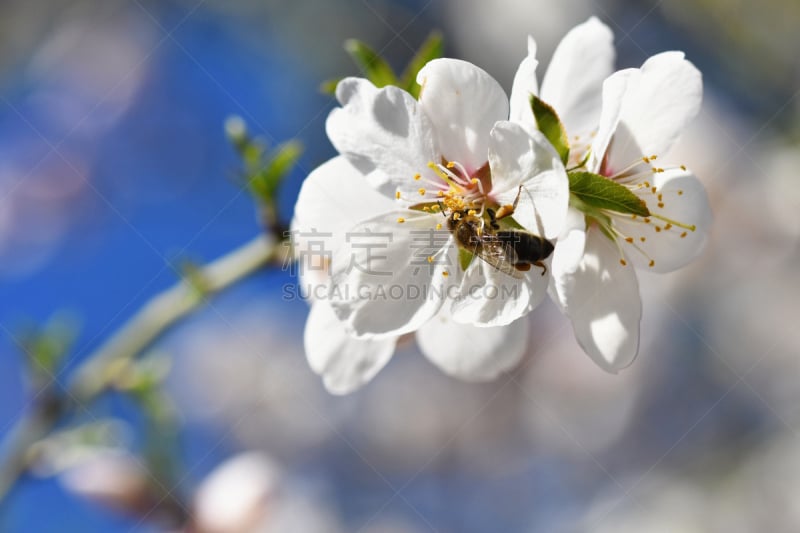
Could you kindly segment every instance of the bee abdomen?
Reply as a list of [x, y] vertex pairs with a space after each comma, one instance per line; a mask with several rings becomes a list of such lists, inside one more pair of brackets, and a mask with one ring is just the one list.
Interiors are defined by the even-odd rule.
[[496, 237], [501, 241], [513, 248], [516, 255], [516, 260], [515, 265], [530, 265], [535, 264], [545, 259], [551, 255], [553, 251], [553, 244], [547, 240], [534, 234], [523, 231], [507, 230], [495, 232]]

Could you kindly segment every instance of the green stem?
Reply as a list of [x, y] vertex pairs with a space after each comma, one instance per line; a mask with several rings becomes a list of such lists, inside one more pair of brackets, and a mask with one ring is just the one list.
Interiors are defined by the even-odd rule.
[[20, 419], [3, 444], [3, 459], [0, 465], [0, 502], [4, 499], [17, 480], [27, 469], [29, 462], [29, 450], [32, 445], [46, 436], [62, 416], [89, 402], [110, 388], [127, 368], [130, 361], [147, 349], [175, 324], [202, 306], [208, 298], [256, 272], [268, 264], [280, 261], [288, 249], [280, 240], [270, 236], [260, 236], [198, 270], [192, 279], [183, 279], [172, 287], [154, 297], [122, 327], [94, 352], [88, 356], [85, 363], [77, 369], [65, 392], [61, 395], [54, 381], [39, 396], [42, 400], [33, 405], [30, 411]]

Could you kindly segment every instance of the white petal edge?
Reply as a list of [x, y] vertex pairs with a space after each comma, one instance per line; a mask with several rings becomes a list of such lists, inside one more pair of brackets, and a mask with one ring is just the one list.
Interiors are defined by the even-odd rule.
[[553, 277], [573, 273], [578, 267], [585, 250], [586, 234], [586, 226], [584, 214], [573, 208], [569, 208], [564, 228], [559, 236], [553, 253], [552, 266]]
[[[689, 170], [673, 169], [652, 176], [652, 184], [656, 189], [656, 193], [641, 195], [646, 201], [651, 213], [687, 225], [695, 225], [695, 230], [683, 228], [654, 217], [650, 217], [650, 223], [646, 224], [639, 219], [635, 221], [622, 217], [615, 220], [615, 224], [622, 233], [633, 238], [637, 248], [626, 242], [622, 241], [626, 256], [637, 266], [645, 270], [661, 273], [673, 271], [688, 264], [703, 252], [707, 242], [713, 219], [707, 195], [703, 184]], [[663, 207], [658, 207], [656, 195], [661, 195]], [[641, 241], [640, 237], [645, 237], [645, 242]], [[649, 261], [653, 261], [652, 268]]]
[[334, 147], [358, 169], [370, 179], [374, 187], [387, 196], [394, 197], [396, 190], [403, 187], [410, 188], [415, 174], [437, 178], [427, 166], [428, 161], [439, 161], [431, 123], [414, 98], [406, 92], [394, 86], [390, 86], [379, 89], [367, 80], [359, 78], [346, 78], [337, 85], [337, 96], [342, 106], [331, 111], [326, 122], [326, 131]]
[[468, 62], [454, 59], [437, 59], [430, 62], [418, 73], [417, 82], [422, 86], [419, 103], [433, 123], [441, 156], [452, 161], [459, 161], [471, 174], [486, 163], [489, 134], [496, 121], [508, 119], [509, 105], [507, 97], [498, 82], [482, 69]]
[[621, 266], [618, 249], [598, 229], [590, 229], [587, 233], [585, 252], [580, 265], [574, 272], [554, 277], [553, 289], [557, 294], [555, 300], [560, 303], [563, 311], [571, 321], [576, 339], [586, 353], [604, 370], [614, 373], [630, 365], [638, 352], [640, 323], [642, 308], [636, 275], [633, 265]]
[[[329, 294], [330, 302], [340, 320], [344, 322], [349, 332], [359, 338], [373, 338], [395, 336], [414, 331], [437, 313], [447, 293], [448, 287], [460, 283], [460, 276], [453, 239], [447, 230], [434, 230], [436, 224], [440, 222], [440, 216], [403, 210], [383, 214], [359, 224], [349, 231], [350, 240], [333, 254], [331, 290]], [[436, 258], [432, 264], [426, 260], [429, 256]]]
[[458, 295], [453, 300], [450, 306], [450, 313], [453, 321], [464, 324], [469, 324], [480, 327], [487, 327], [507, 325], [524, 316], [541, 303], [546, 294], [549, 277], [543, 274], [540, 268], [535, 266], [521, 278], [515, 278], [499, 270], [482, 259], [475, 257], [465, 272], [458, 290]]
[[479, 382], [491, 380], [517, 366], [524, 355], [527, 348], [528, 326], [527, 320], [523, 318], [505, 326], [487, 328], [483, 328], [457, 323], [450, 318], [446, 312], [442, 312], [422, 327], [416, 335], [421, 350], [431, 362], [448, 375], [467, 381]]
[[527, 230], [549, 239], [557, 237], [562, 230], [567, 213], [569, 197], [569, 186], [566, 171], [557, 153], [541, 133], [527, 126], [501, 120], [492, 129], [489, 151], [489, 158], [492, 175], [492, 195], [500, 204], [513, 204], [519, 192], [519, 185], [523, 186], [513, 218]]
[[554, 108], [559, 115], [568, 133], [571, 142], [575, 142], [575, 136], [579, 136], [578, 143], [587, 143], [589, 136], [597, 126], [601, 108], [603, 81], [612, 74], [615, 60], [612, 31], [596, 17], [592, 17], [585, 22], [575, 27], [566, 34], [556, 49], [542, 83], [540, 98]]
[[332, 394], [341, 395], [353, 392], [371, 380], [386, 364], [394, 353], [397, 337], [363, 340], [352, 337], [346, 333], [344, 326], [338, 319], [330, 306], [326, 302], [318, 301], [312, 305], [306, 324], [304, 335], [304, 344], [307, 359], [312, 370], [322, 377], [325, 388]]
[[628, 84], [639, 77], [639, 69], [625, 69], [615, 73], [605, 80], [602, 87], [602, 105], [597, 132], [592, 144], [588, 166], [589, 170], [593, 172], [599, 172], [610, 144], [619, 122], [622, 111], [623, 99], [628, 89]]
[[538, 61], [536, 57], [537, 47], [535, 40], [529, 36], [528, 39], [528, 54], [522, 61], [519, 66], [514, 78], [510, 98], [510, 111], [509, 120], [522, 124], [526, 124], [535, 128], [536, 122], [531, 109], [530, 96], [538, 94], [538, 85], [536, 72], [538, 65]]
[[650, 57], [639, 70], [639, 75], [629, 83], [624, 97], [621, 115], [616, 130], [609, 161], [611, 170], [623, 168], [642, 156], [656, 155], [663, 159], [690, 121], [698, 114], [701, 105], [703, 88], [701, 75], [691, 62], [684, 60], [684, 53], [672, 51]]

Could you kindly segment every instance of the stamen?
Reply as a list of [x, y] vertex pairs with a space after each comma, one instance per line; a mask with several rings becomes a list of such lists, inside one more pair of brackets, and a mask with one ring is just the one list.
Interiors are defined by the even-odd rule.
[[405, 218], [401, 217], [400, 216], [397, 220], [397, 222], [402, 224], [403, 223], [405, 222]]
[[419, 180], [421, 179], [421, 174], [418, 173], [413, 176], [413, 179], [418, 181]]
[[692, 225], [681, 223], [663, 216], [656, 214], [652, 214], [653, 217], [663, 221], [679, 227], [693, 232], [696, 231], [696, 225]]
[[401, 197], [401, 192], [398, 190], [395, 195], [396, 199], [400, 199]]
[[424, 196], [426, 193], [426, 189], [424, 188], [420, 188], [419, 190], [418, 188], [418, 193], [422, 196]]
[[442, 229], [442, 225], [441, 223], [437, 223], [435, 228], [436, 230], [440, 230]]
[[445, 271], [442, 272], [442, 275], [445, 277], [449, 276], [449, 272], [445, 270]]

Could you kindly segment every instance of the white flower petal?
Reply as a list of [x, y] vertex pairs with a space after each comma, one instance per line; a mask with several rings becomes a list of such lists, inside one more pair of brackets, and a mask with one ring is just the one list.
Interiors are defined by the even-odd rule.
[[648, 59], [641, 68], [638, 76], [629, 83], [624, 98], [621, 116], [614, 138], [609, 161], [611, 173], [625, 167], [642, 156], [658, 155], [662, 159], [686, 127], [699, 111], [702, 98], [702, 80], [700, 72], [687, 60], [682, 52], [664, 52]]
[[338, 319], [328, 303], [321, 301], [313, 304], [307, 320], [304, 336], [305, 351], [309, 364], [313, 371], [322, 377], [326, 389], [333, 394], [346, 394], [352, 392], [371, 380], [378, 371], [382, 369], [394, 353], [397, 337], [376, 340], [370, 339], [357, 339], [347, 334], [344, 326]]
[[526, 315], [542, 301], [547, 291], [548, 278], [539, 267], [535, 266], [521, 278], [515, 278], [499, 270], [476, 256], [465, 272], [457, 293], [450, 307], [450, 312], [453, 320], [463, 324], [470, 324], [481, 327], [506, 325]]
[[418, 173], [428, 177], [436, 178], [427, 166], [428, 161], [438, 161], [438, 155], [430, 122], [416, 100], [408, 93], [394, 86], [378, 89], [368, 81], [360, 78], [346, 78], [337, 85], [337, 96], [342, 106], [331, 111], [326, 123], [327, 134], [335, 148], [372, 181], [373, 186], [392, 198], [399, 187], [413, 188], [413, 176]]
[[538, 86], [536, 74], [536, 70], [538, 66], [538, 60], [536, 59], [537, 47], [533, 38], [528, 36], [528, 54], [521, 63], [515, 75], [513, 82], [510, 99], [510, 120], [517, 123], [530, 125], [535, 128], [536, 122], [531, 109], [530, 99], [531, 95], [538, 94]]
[[506, 326], [496, 327], [476, 327], [455, 322], [443, 311], [422, 327], [417, 333], [417, 340], [422, 351], [430, 361], [447, 374], [468, 381], [487, 381], [495, 378], [500, 374], [514, 368], [522, 358], [526, 350], [528, 331], [527, 319], [520, 319]]
[[[460, 277], [452, 237], [447, 230], [436, 231], [434, 227], [440, 220], [440, 216], [404, 210], [387, 213], [361, 223], [350, 230], [345, 245], [333, 253], [332, 278], [330, 302], [339, 318], [356, 337], [396, 336], [416, 330], [439, 311], [448, 286], [458, 284]], [[434, 257], [433, 263], [428, 262], [428, 257]], [[401, 217], [405, 222], [397, 223]]]
[[588, 21], [573, 28], [562, 40], [555, 51], [542, 83], [541, 98], [553, 107], [559, 115], [568, 133], [571, 143], [575, 143], [575, 136], [579, 136], [578, 143], [585, 145], [591, 133], [597, 126], [601, 107], [601, 89], [603, 82], [613, 71], [615, 52], [613, 45], [613, 35], [610, 29], [596, 18], [592, 16]]
[[[345, 232], [361, 221], [395, 209], [394, 201], [380, 194], [369, 185], [364, 175], [359, 171], [344, 157], [338, 156], [322, 164], [309, 174], [303, 183], [295, 207], [292, 229], [296, 234], [319, 233], [323, 235], [314, 235], [315, 239], [323, 238], [327, 250], [331, 251], [337, 248], [344, 242]], [[309, 238], [303, 235], [298, 238]]]
[[[705, 248], [712, 222], [712, 215], [706, 192], [701, 182], [688, 170], [675, 169], [656, 174], [652, 178], [652, 185], [657, 188], [655, 193], [638, 193], [646, 201], [651, 213], [685, 225], [695, 225], [695, 230], [683, 228], [654, 217], [650, 217], [650, 223], [646, 224], [639, 219], [634, 221], [627, 217], [615, 217], [615, 225], [624, 235], [633, 238], [633, 244], [623, 241], [626, 257], [640, 267], [657, 272], [668, 272], [684, 266], [697, 257]], [[661, 195], [663, 207], [658, 206], [658, 195]], [[653, 261], [652, 268], [649, 261]], [[641, 237], [646, 239], [643, 243]]]
[[602, 89], [602, 106], [597, 133], [592, 144], [589, 161], [587, 167], [591, 172], [599, 172], [612, 138], [617, 129], [622, 111], [623, 100], [631, 80], [638, 80], [639, 74], [638, 69], [626, 69], [614, 73], [603, 82]]
[[500, 204], [512, 204], [519, 193], [519, 185], [523, 186], [523, 190], [519, 197], [519, 202], [513, 216], [516, 221], [525, 228], [538, 235], [542, 235], [549, 239], [555, 238], [561, 232], [567, 212], [569, 195], [567, 175], [559, 157], [551, 145], [540, 132], [516, 123], [500, 121], [492, 129], [489, 150], [489, 157], [492, 174], [492, 195]]
[[509, 115], [509, 102], [501, 86], [487, 73], [469, 62], [452, 59], [438, 59], [430, 62], [418, 73], [417, 81], [422, 86], [419, 103], [433, 123], [441, 155], [448, 160], [457, 161], [466, 167], [471, 174], [486, 163], [490, 131], [495, 122], [506, 119]]
[[601, 367], [610, 372], [615, 372], [629, 365], [634, 359], [638, 350], [641, 313], [641, 303], [635, 271], [632, 265], [621, 266], [619, 253], [614, 244], [596, 229], [591, 229], [587, 234], [585, 253], [579, 268], [572, 273], [554, 277], [553, 290], [558, 293], [555, 300], [561, 304], [566, 315], [570, 318], [576, 338], [586, 353]]
[[554, 277], [559, 277], [573, 272], [577, 269], [584, 254], [586, 238], [586, 226], [584, 214], [573, 208], [569, 208], [567, 217], [564, 228], [559, 236], [553, 253], [552, 268]]
[[291, 226], [292, 245], [297, 263], [301, 289], [305, 298], [316, 299], [326, 296], [329, 279], [328, 269], [332, 253], [344, 244], [346, 232], [358, 222], [394, 209], [394, 201], [379, 193], [368, 184], [366, 178], [341, 155], [318, 166], [304, 181], [298, 197]]

